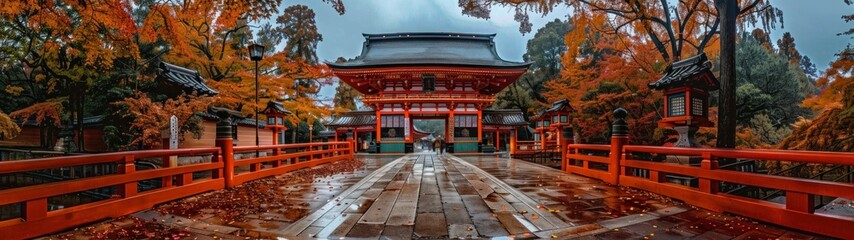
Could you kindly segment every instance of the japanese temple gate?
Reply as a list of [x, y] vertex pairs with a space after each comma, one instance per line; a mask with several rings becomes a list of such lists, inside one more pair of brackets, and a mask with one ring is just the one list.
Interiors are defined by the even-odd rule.
[[413, 119], [445, 119], [445, 132], [436, 134], [446, 140], [449, 152], [470, 152], [503, 150], [514, 145], [517, 128], [528, 124], [520, 110], [486, 110], [494, 103], [496, 94], [514, 82], [526, 72], [530, 63], [511, 62], [500, 58], [495, 49], [494, 34], [426, 33], [395, 33], [391, 34], [363, 34], [365, 38], [361, 55], [352, 60], [336, 63], [328, 63], [334, 75], [364, 95], [363, 103], [371, 109], [353, 111], [342, 115], [326, 126], [336, 129], [336, 139], [346, 133], [357, 140], [357, 148], [361, 149], [365, 142], [376, 142], [380, 152], [412, 152], [415, 139], [413, 132]]

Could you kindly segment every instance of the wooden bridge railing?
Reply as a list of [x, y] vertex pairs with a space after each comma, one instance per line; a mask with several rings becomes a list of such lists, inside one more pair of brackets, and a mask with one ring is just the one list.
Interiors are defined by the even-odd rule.
[[[681, 200], [693, 205], [716, 211], [727, 212], [785, 226], [845, 239], [854, 238], [854, 231], [850, 230], [854, 223], [854, 218], [814, 213], [815, 206], [814, 201], [816, 195], [854, 199], [854, 184], [798, 178], [728, 170], [718, 169], [718, 159], [752, 159], [764, 161], [787, 161], [785, 162], [843, 165], [854, 165], [854, 153], [801, 151], [714, 149], [636, 146], [624, 146], [622, 157], [616, 168], [620, 168], [619, 184], [661, 194]], [[782, 204], [718, 192], [721, 182], [732, 183], [764, 188], [778, 189], [785, 191], [786, 201]], [[672, 155], [701, 157], [701, 167], [650, 161], [637, 158], [636, 155]], [[671, 174], [696, 177], [699, 181], [698, 188], [665, 182], [665, 177]]]
[[616, 178], [612, 173], [608, 171], [610, 161], [609, 157], [610, 149], [610, 145], [578, 144], [569, 144], [562, 165], [563, 170], [580, 175], [603, 180]]
[[[233, 186], [252, 180], [284, 173], [297, 169], [334, 161], [354, 158], [352, 142], [338, 142], [241, 147], [232, 148], [230, 138], [227, 145], [221, 145], [217, 139], [219, 147], [184, 149], [135, 151], [0, 162], [0, 174], [6, 174], [93, 164], [118, 164], [118, 172], [113, 174], [0, 190], [0, 206], [20, 204], [20, 217], [0, 221], [0, 238], [7, 239], [31, 238], [112, 217], [118, 217], [149, 208], [157, 204], [205, 192]], [[50, 198], [108, 187], [116, 187], [115, 194], [110, 198], [51, 211], [47, 210]], [[209, 157], [210, 161], [173, 167], [166, 160], [162, 168], [136, 171], [135, 160], [146, 158], [161, 158], [165, 160], [172, 156], [194, 156]], [[138, 193], [139, 182], [153, 179], [162, 179], [162, 187]], [[235, 152], [252, 157], [235, 161]], [[264, 153], [268, 156], [256, 156], [254, 152]], [[249, 170], [244, 172], [245, 166], [249, 166]]]
[[[844, 239], [854, 239], [854, 218], [849, 217], [815, 213], [815, 196], [822, 196], [854, 199], [854, 183], [847, 183], [737, 171], [718, 168], [718, 160], [723, 159], [751, 159], [759, 161], [782, 161], [796, 164], [803, 163], [854, 166], [854, 153], [775, 150], [753, 150], [664, 147], [625, 145], [628, 139], [626, 125], [618, 119], [615, 123], [610, 145], [566, 144], [561, 168], [568, 172], [601, 180], [609, 183], [636, 188], [681, 200], [693, 205], [720, 212], [727, 212], [776, 224]], [[783, 204], [719, 192], [721, 182], [785, 191], [785, 204]], [[669, 156], [700, 158], [700, 166], [684, 165], [659, 161]], [[697, 179], [697, 184], [693, 186], [667, 182], [668, 176], [685, 176]]]

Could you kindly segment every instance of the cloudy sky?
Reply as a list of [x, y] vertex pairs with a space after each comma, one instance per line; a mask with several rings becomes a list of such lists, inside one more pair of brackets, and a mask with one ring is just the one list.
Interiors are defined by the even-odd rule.
[[[513, 61], [521, 61], [526, 49], [526, 42], [533, 37], [533, 33], [522, 35], [518, 30], [518, 23], [513, 20], [514, 11], [509, 8], [493, 8], [491, 18], [487, 20], [463, 16], [457, 0], [349, 0], [345, 0], [346, 13], [340, 16], [330, 5], [317, 0], [286, 0], [282, 9], [288, 6], [298, 4], [306, 5], [315, 10], [317, 26], [324, 39], [319, 45], [317, 51], [320, 59], [331, 61], [339, 57], [355, 57], [360, 53], [363, 40], [361, 33], [419, 32], [434, 31], [480, 33], [496, 33], [496, 42], [498, 53], [502, 58]], [[792, 32], [797, 47], [802, 54], [810, 57], [820, 70], [824, 70], [835, 55], [847, 45], [854, 42], [850, 37], [835, 36], [853, 25], [847, 24], [839, 17], [854, 10], [854, 6], [845, 5], [842, 0], [776, 0], [771, 3], [784, 12], [784, 29], [778, 25], [772, 32], [772, 40], [776, 42], [784, 32]], [[570, 12], [566, 7], [545, 16], [531, 14], [534, 32], [546, 23], [555, 19], [566, 19]], [[335, 88], [327, 88], [322, 91], [322, 95], [331, 96]]]

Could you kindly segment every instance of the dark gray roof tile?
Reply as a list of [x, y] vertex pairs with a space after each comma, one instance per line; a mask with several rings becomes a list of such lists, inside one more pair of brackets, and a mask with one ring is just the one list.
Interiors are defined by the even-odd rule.
[[518, 109], [504, 109], [502, 110], [483, 110], [482, 119], [482, 124], [487, 125], [493, 125], [516, 126], [524, 126], [529, 124], [525, 121], [523, 113]]
[[648, 84], [648, 87], [659, 90], [673, 88], [689, 85], [704, 88], [708, 90], [717, 90], [719, 87], [719, 83], [710, 70], [711, 68], [711, 64], [704, 53], [676, 62], [668, 66], [661, 78], [655, 82]]
[[158, 74], [160, 79], [182, 86], [185, 90], [194, 91], [200, 94], [215, 95], [219, 93], [204, 83], [205, 80], [200, 76], [199, 72], [164, 62], [161, 62]]
[[327, 63], [330, 67], [342, 69], [353, 68], [416, 65], [461, 66], [473, 66], [503, 68], [527, 68], [531, 63], [506, 61], [498, 56], [493, 39], [496, 34], [482, 34], [440, 33], [400, 33], [378, 34], [363, 34], [365, 38], [361, 55], [355, 59], [341, 63]]

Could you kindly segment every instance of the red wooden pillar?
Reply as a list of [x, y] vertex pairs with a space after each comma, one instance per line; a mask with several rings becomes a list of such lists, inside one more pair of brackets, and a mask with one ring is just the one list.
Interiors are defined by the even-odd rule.
[[411, 143], [413, 142], [413, 138], [411, 137], [415, 134], [412, 134], [412, 122], [410, 118], [409, 108], [410, 108], [408, 103], [404, 105], [404, 120], [407, 122], [403, 123], [408, 126], [410, 130], [409, 134], [404, 136], [404, 142], [407, 143]]
[[540, 146], [539, 150], [541, 151], [545, 150], [547, 141], [547, 132], [544, 119], [548, 117], [547, 116], [543, 116], [537, 121], [539, 121], [537, 133], [538, 131], [540, 138]]
[[500, 132], [501, 131], [497, 130], [495, 132], [495, 145], [496, 151], [500, 151]]
[[455, 118], [454, 114], [455, 106], [454, 104], [451, 104], [449, 110], [449, 116], [447, 121], [446, 119], [445, 130], [445, 135], [446, 143], [450, 145], [453, 144], [454, 140], [454, 132]]
[[234, 179], [234, 159], [232, 131], [232, 127], [230, 121], [230, 117], [225, 114], [218, 114], [220, 120], [217, 122], [215, 146], [221, 148], [220, 153], [224, 163], [223, 170], [224, 185], [228, 188], [231, 188], [235, 186]]
[[627, 116], [627, 112], [623, 108], [618, 108], [613, 113], [616, 119], [613, 123], [612, 128], [612, 134], [609, 159], [609, 164], [608, 168], [609, 176], [605, 181], [612, 184], [619, 184], [619, 178], [622, 170], [620, 164], [621, 159], [623, 159], [623, 147], [628, 141], [628, 127], [625, 118]]
[[510, 147], [509, 152], [511, 155], [516, 153], [517, 135], [518, 128], [514, 127], [514, 128], [510, 133]]
[[790, 191], [786, 191], [786, 209], [810, 214], [814, 213], [815, 206], [814, 199], [815, 199], [812, 194]]
[[380, 108], [377, 108], [376, 111], [376, 134], [375, 138], [378, 145], [379, 144], [381, 140], [381, 128], [382, 124], [381, 117]]
[[[175, 167], [171, 165], [171, 156], [166, 155], [168, 156], [165, 156], [161, 157], [161, 166], [162, 168], [166, 168]], [[161, 180], [161, 187], [165, 188], [168, 187], [172, 186], [172, 180], [173, 176], [164, 176]], [[162, 138], [162, 148], [165, 149], [169, 149], [169, 147], [170, 143], [169, 138]]]
[[478, 131], [477, 136], [478, 144], [481, 144], [482, 142], [483, 133], [482, 124], [482, 108], [479, 106], [477, 109], [477, 121]]
[[[132, 182], [124, 183], [118, 186], [117, 191], [118, 195], [124, 198], [131, 197], [137, 194], [137, 181]], [[124, 158], [120, 164], [118, 170], [118, 174], [132, 174], [135, 172], [135, 168], [134, 159], [133, 155], [125, 155]]]
[[26, 221], [32, 221], [44, 218], [47, 216], [48, 205], [47, 202], [47, 198], [38, 198], [40, 199], [30, 200], [25, 202], [21, 204], [21, 217]]
[[[705, 178], [700, 178], [698, 183], [700, 191], [712, 194], [716, 194], [719, 190], [719, 181]], [[705, 170], [712, 171], [718, 168], [718, 163], [717, 159], [712, 159], [710, 152], [703, 152], [702, 155], [701, 167]], [[659, 176], [662, 178], [665, 176]]]
[[568, 147], [571, 143], [572, 133], [572, 129], [568, 127], [560, 127], [561, 131], [559, 138], [559, 147], [558, 152], [561, 158], [561, 171], [567, 171], [567, 167], [569, 163], [568, 160], [567, 155], [570, 153]]

